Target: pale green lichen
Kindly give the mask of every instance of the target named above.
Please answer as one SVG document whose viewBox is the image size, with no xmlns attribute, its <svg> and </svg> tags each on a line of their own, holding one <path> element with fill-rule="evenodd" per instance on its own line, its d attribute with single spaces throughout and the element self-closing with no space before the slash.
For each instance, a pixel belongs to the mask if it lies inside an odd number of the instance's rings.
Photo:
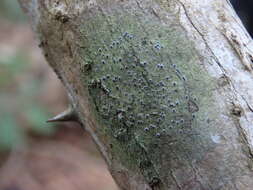
<svg viewBox="0 0 253 190">
<path fill-rule="evenodd" d="M 206 149 L 201 142 L 205 139 L 209 129 L 205 125 L 205 114 L 212 104 L 212 95 L 213 81 L 199 64 L 198 57 L 192 43 L 187 38 L 183 30 L 177 25 L 164 26 L 156 19 L 147 15 L 132 16 L 125 14 L 121 16 L 118 12 L 117 16 L 112 15 L 107 17 L 99 16 L 91 18 L 86 18 L 85 25 L 81 29 L 83 46 L 80 51 L 83 60 L 80 64 L 83 69 L 84 80 L 89 84 L 89 93 L 94 104 L 95 112 L 100 123 L 103 128 L 102 133 L 111 139 L 112 149 L 113 156 L 120 160 L 126 167 L 137 168 L 142 172 L 148 183 L 152 185 L 158 185 L 161 179 L 156 174 L 163 172 L 161 168 L 165 166 L 171 166 L 179 160 L 187 160 L 188 156 L 193 160 L 199 160 Z M 169 174 L 163 173 L 164 178 Z M 174 152 L 178 153 L 176 159 Z M 204 144 L 211 146 L 209 142 Z M 197 148 L 201 151 L 193 151 Z"/>
</svg>

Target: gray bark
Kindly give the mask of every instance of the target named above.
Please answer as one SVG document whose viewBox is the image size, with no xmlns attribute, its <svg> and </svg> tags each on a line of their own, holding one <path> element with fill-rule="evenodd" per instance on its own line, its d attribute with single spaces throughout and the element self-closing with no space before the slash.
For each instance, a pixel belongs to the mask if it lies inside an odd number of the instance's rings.
<svg viewBox="0 0 253 190">
<path fill-rule="evenodd" d="M 36 32 L 42 49 L 47 60 L 65 86 L 70 96 L 70 100 L 81 122 L 92 136 L 108 165 L 110 172 L 121 189 L 134 190 L 192 189 L 197 190 L 230 190 L 234 189 L 247 190 L 253 189 L 252 157 L 253 133 L 252 124 L 253 118 L 252 41 L 228 1 L 222 0 L 126 0 L 20 0 L 21 5 L 30 17 L 34 31 Z"/>
</svg>

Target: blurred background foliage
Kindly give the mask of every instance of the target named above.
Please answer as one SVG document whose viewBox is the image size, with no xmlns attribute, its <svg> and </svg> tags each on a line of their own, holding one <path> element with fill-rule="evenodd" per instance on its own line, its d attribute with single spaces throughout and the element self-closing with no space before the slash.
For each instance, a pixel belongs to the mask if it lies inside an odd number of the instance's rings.
<svg viewBox="0 0 253 190">
<path fill-rule="evenodd" d="M 61 84 L 44 59 L 29 25 L 26 17 L 21 10 L 17 0 L 1 0 L 0 3 L 0 190 L 7 190 L 83 190 L 116 190 L 117 188 L 110 175 L 105 164 L 90 137 L 78 124 L 69 122 L 49 124 L 45 121 L 68 107 L 68 99 L 64 89 Z"/>
<path fill-rule="evenodd" d="M 7 19 L 13 22 L 26 22 L 26 18 L 19 6 L 17 0 L 1 0 L 0 5 L 0 17 L 6 18 Z"/>
<path fill-rule="evenodd" d="M 16 115 L 22 116 L 25 121 L 31 126 L 30 131 L 39 133 L 42 135 L 52 135 L 55 131 L 51 124 L 45 124 L 45 122 L 50 116 L 49 111 L 34 98 L 38 95 L 40 86 L 40 82 L 39 78 L 31 78 L 31 80 L 23 81 L 19 79 L 22 73 L 28 73 L 25 75 L 29 75 L 29 71 L 30 65 L 28 57 L 25 52 L 19 52 L 19 50 L 12 55 L 0 57 L 0 87 L 1 91 L 0 96 L 0 118 L 2 118 L 0 121 L 0 150 L 10 150 L 13 146 L 23 144 L 25 143 L 25 128 L 18 127 L 19 120 L 20 118 Z"/>
<path fill-rule="evenodd" d="M 12 52 L 5 52 L 5 54 L 0 57 L 0 116 L 0 150 L 9 150 L 14 146 L 26 143 L 26 137 L 25 128 L 18 127 L 20 123 L 20 116 L 30 127 L 29 130 L 43 135 L 52 135 L 56 130 L 49 124 L 45 124 L 45 122 L 50 116 L 49 112 L 40 102 L 35 99 L 40 91 L 41 86 L 41 81 L 39 77 L 35 77 L 31 74 L 29 72 L 31 65 L 31 59 L 29 59 L 29 52 L 17 49 Z M 15 0 L 2 0 L 0 3 L 0 16 L 1 18 L 14 24 L 26 24 L 26 19 L 19 6 L 18 2 Z M 30 76 L 30 80 L 26 80 L 21 76 L 25 73 Z M 19 117 L 16 117 L 19 113 Z"/>
</svg>

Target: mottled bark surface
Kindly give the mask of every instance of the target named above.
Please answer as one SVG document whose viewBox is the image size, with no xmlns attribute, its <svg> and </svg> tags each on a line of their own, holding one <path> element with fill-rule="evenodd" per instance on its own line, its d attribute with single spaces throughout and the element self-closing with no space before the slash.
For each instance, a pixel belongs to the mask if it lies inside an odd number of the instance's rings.
<svg viewBox="0 0 253 190">
<path fill-rule="evenodd" d="M 31 18 L 33 27 L 37 34 L 46 58 L 66 87 L 80 120 L 91 134 L 108 165 L 109 170 L 121 189 L 134 190 L 162 189 L 227 190 L 238 189 L 249 190 L 253 188 L 252 157 L 253 86 L 252 63 L 252 42 L 229 3 L 224 0 L 209 0 L 203 1 L 191 0 L 120 0 L 64 0 L 20 0 L 21 4 Z"/>
</svg>

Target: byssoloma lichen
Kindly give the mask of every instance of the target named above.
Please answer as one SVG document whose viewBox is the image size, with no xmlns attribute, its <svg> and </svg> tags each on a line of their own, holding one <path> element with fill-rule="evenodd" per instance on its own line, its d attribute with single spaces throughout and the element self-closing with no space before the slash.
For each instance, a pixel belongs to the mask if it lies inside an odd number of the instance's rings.
<svg viewBox="0 0 253 190">
<path fill-rule="evenodd" d="M 150 160 L 155 159 L 152 148 L 156 146 L 165 146 L 160 142 L 174 139 L 182 144 L 176 144 L 170 147 L 173 149 L 181 148 L 190 151 L 190 141 L 196 141 L 192 135 L 198 126 L 196 120 L 201 101 L 206 94 L 211 93 L 208 88 L 204 94 L 202 90 L 204 86 L 208 86 L 202 79 L 207 77 L 206 81 L 210 82 L 210 80 L 197 64 L 198 57 L 194 52 L 192 45 L 184 36 L 180 35 L 184 31 L 176 26 L 173 28 L 162 26 L 159 21 L 152 19 L 145 23 L 147 16 L 143 17 L 143 21 L 137 20 L 133 17 L 128 15 L 123 15 L 119 18 L 112 15 L 113 19 L 109 18 L 108 22 L 104 22 L 104 18 L 99 16 L 85 21 L 85 26 L 82 30 L 85 37 L 83 43 L 88 45 L 86 48 L 82 48 L 80 53 L 84 55 L 84 62 L 90 61 L 92 69 L 83 73 L 85 81 L 89 83 L 88 87 L 91 98 L 94 104 L 94 111 L 103 128 L 103 133 L 109 137 L 113 143 L 113 151 L 120 151 L 126 164 L 135 165 L 136 160 L 148 159 L 142 154 L 151 154 Z M 149 174 L 143 174 L 150 181 L 156 174 L 155 169 L 150 166 Z M 135 154 L 126 155 L 126 152 L 135 152 Z M 118 112 L 119 109 L 124 110 L 124 112 Z"/>
</svg>

